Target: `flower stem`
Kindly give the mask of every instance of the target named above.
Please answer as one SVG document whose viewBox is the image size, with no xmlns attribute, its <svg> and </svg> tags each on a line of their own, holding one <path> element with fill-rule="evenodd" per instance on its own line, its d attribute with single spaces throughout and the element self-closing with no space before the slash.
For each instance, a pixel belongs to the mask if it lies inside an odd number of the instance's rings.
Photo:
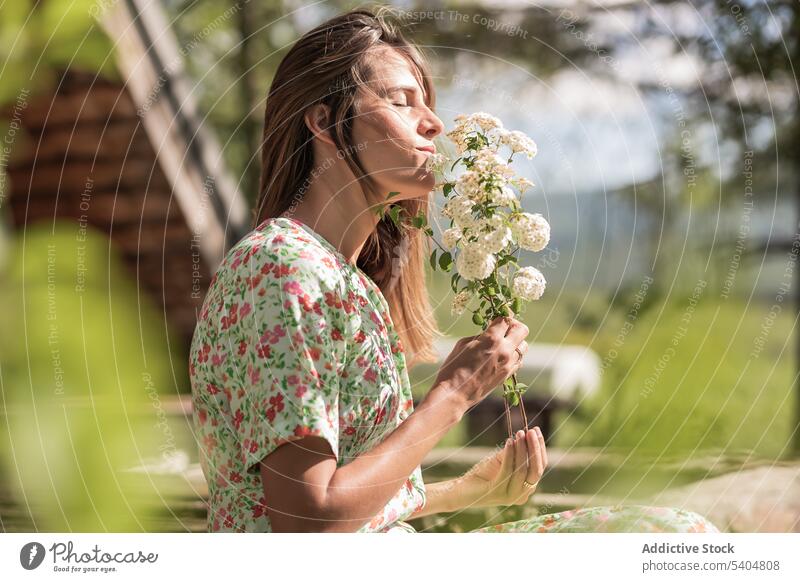
<svg viewBox="0 0 800 582">
<path fill-rule="evenodd" d="M 451 251 L 445 248 L 437 241 L 435 237 L 428 237 L 432 240 L 433 240 L 440 249 L 445 252 L 451 252 Z"/>
<path fill-rule="evenodd" d="M 513 427 L 511 421 L 510 407 L 508 402 L 504 394 L 503 398 L 505 406 L 505 415 L 507 423 L 507 427 L 509 438 L 513 438 Z"/>
<path fill-rule="evenodd" d="M 512 374 L 512 381 L 514 385 L 514 389 L 517 393 L 519 401 L 519 404 L 524 424 L 526 431 L 529 427 L 526 413 L 524 404 L 522 398 L 522 393 L 517 390 L 516 385 L 517 384 L 516 373 Z"/>
</svg>

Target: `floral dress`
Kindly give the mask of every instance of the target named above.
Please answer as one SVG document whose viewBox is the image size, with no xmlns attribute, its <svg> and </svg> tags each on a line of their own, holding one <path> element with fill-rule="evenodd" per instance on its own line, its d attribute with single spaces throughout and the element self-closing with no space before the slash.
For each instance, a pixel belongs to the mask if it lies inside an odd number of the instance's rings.
<svg viewBox="0 0 800 582">
<path fill-rule="evenodd" d="M 193 337 L 189 362 L 195 425 L 204 473 L 209 487 L 208 531 L 270 532 L 271 528 L 258 462 L 282 444 L 313 434 L 327 439 L 339 467 L 376 446 L 414 410 L 402 344 L 391 321 L 388 304 L 376 284 L 359 268 L 350 264 L 330 242 L 303 223 L 285 216 L 265 220 L 230 250 L 212 280 Z M 425 490 L 419 465 L 379 514 L 361 528 L 361 532 L 415 532 L 404 520 L 425 503 Z"/>
<path fill-rule="evenodd" d="M 663 533 L 667 532 L 692 533 L 720 533 L 719 529 L 705 517 L 695 512 L 678 508 L 640 505 L 617 505 L 592 507 L 577 509 L 479 528 L 468 533 L 596 533 L 600 532 L 615 533 Z"/>
<path fill-rule="evenodd" d="M 307 225 L 287 217 L 269 218 L 231 248 L 213 278 L 199 316 L 191 347 L 189 366 L 196 436 L 200 448 L 201 464 L 209 489 L 208 532 L 271 532 L 271 527 L 258 462 L 282 444 L 313 434 L 327 440 L 340 467 L 377 445 L 414 411 L 403 346 L 390 318 L 388 303 L 374 281 L 346 259 L 332 244 Z M 639 531 L 719 531 L 700 515 L 676 509 L 644 506 L 616 506 L 574 510 L 472 530 L 478 532 Z M 405 520 L 426 503 L 425 488 L 418 465 L 387 505 L 358 532 L 416 532 Z"/>
</svg>

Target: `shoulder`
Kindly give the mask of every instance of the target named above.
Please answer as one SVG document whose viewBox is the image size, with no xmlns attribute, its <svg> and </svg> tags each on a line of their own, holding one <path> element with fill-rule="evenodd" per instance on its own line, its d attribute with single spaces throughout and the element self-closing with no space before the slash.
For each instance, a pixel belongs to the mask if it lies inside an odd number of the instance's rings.
<svg viewBox="0 0 800 582">
<path fill-rule="evenodd" d="M 309 286 L 335 291 L 342 291 L 344 287 L 344 280 L 339 262 L 336 256 L 314 239 L 305 233 L 296 229 L 276 227 L 268 224 L 250 232 L 231 248 L 220 266 L 220 270 L 231 280 L 255 280 L 259 283 L 278 284 L 282 286 L 291 282 L 303 283 Z"/>
</svg>

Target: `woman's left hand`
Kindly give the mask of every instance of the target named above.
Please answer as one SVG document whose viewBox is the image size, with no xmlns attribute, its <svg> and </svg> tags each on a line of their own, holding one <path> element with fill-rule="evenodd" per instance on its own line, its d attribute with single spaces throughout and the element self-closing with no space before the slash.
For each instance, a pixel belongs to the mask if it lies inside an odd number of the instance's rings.
<svg viewBox="0 0 800 582">
<path fill-rule="evenodd" d="M 465 505 L 484 507 L 503 505 L 523 505 L 536 488 L 526 486 L 523 481 L 536 485 L 541 478 L 548 462 L 544 439 L 539 427 L 526 431 L 518 430 L 513 441 L 507 438 L 506 445 L 495 453 L 481 460 L 459 479 L 465 496 Z"/>
</svg>

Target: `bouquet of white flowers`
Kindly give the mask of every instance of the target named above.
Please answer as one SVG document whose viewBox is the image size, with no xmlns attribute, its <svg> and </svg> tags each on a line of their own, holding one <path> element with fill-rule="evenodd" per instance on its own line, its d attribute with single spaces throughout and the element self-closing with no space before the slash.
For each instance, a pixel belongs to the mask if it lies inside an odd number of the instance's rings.
<svg viewBox="0 0 800 582">
<path fill-rule="evenodd" d="M 528 180 L 517 176 L 509 165 L 515 154 L 522 153 L 530 159 L 537 154 L 536 144 L 523 132 L 506 130 L 499 119 L 486 113 L 475 113 L 469 116 L 462 114 L 455 117 L 456 127 L 445 135 L 455 144 L 459 157 L 453 161 L 442 153 L 433 154 L 428 161 L 428 168 L 445 177 L 435 188 L 446 198 L 443 213 L 450 221 L 450 227 L 443 232 L 441 245 L 434 237 L 422 211 L 412 219 L 413 226 L 424 229 L 439 248 L 433 251 L 430 258 L 432 268 L 450 272 L 454 264 L 456 272 L 451 276 L 451 287 L 455 295 L 451 308 L 453 315 L 460 315 L 473 303 L 479 300 L 479 305 L 472 310 L 472 321 L 485 330 L 492 318 L 522 313 L 525 302 L 540 299 L 547 283 L 541 272 L 533 266 L 520 267 L 516 256 L 520 250 L 541 251 L 549 243 L 550 227 L 542 215 L 523 212 L 515 188 L 521 193 L 534 185 Z M 517 382 L 515 374 L 503 383 L 509 437 L 513 435 L 509 405 L 519 405 L 527 429 L 527 418 L 520 399 L 528 385 Z M 446 176 L 460 163 L 466 169 L 454 181 Z M 401 207 L 393 206 L 388 213 L 395 224 L 399 223 Z M 505 148 L 509 153 L 507 158 L 500 154 Z"/>
</svg>

